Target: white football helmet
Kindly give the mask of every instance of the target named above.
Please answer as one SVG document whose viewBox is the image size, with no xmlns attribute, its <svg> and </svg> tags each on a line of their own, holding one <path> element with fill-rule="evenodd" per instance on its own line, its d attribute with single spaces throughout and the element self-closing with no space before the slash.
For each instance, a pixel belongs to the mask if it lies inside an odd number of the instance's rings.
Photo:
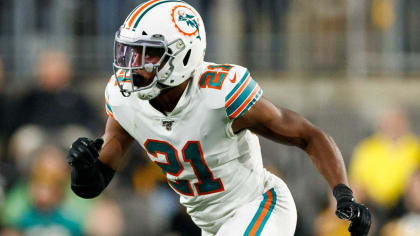
<svg viewBox="0 0 420 236">
<path fill-rule="evenodd" d="M 191 77 L 197 68 L 203 63 L 206 46 L 206 34 L 202 19 L 198 12 L 191 6 L 183 1 L 175 0 L 152 0 L 144 3 L 135 8 L 128 16 L 124 23 L 116 33 L 114 47 L 114 61 L 113 66 L 116 79 L 121 91 L 124 96 L 128 96 L 135 91 L 141 99 L 149 100 L 159 95 L 160 91 L 165 88 L 176 86 L 180 84 Z M 155 76 L 151 82 L 144 83 L 144 77 L 136 75 L 135 70 L 144 70 L 148 72 L 156 71 Z M 151 55 L 161 59 L 154 63 L 145 62 L 145 56 Z M 134 58 L 141 59 L 141 63 L 133 64 Z"/>
</svg>

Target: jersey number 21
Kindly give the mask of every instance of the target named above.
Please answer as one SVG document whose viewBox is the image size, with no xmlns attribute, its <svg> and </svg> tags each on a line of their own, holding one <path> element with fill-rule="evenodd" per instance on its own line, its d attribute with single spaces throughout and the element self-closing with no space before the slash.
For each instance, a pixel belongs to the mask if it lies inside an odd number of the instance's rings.
<svg viewBox="0 0 420 236">
<path fill-rule="evenodd" d="M 182 150 L 182 156 L 184 161 L 190 163 L 198 180 L 198 183 L 193 184 L 199 195 L 204 195 L 224 191 L 224 187 L 220 178 L 215 179 L 212 172 L 211 172 L 204 159 L 202 149 L 199 141 L 188 141 L 184 146 Z M 158 140 L 148 139 L 144 144 L 147 152 L 157 158 L 159 153 L 166 156 L 167 162 L 162 162 L 154 161 L 161 167 L 165 174 L 167 173 L 174 176 L 179 176 L 184 169 L 184 167 L 180 161 L 177 150 L 168 142 Z M 182 194 L 190 196 L 195 196 L 189 180 L 168 180 L 168 182 L 172 188 Z"/>
</svg>

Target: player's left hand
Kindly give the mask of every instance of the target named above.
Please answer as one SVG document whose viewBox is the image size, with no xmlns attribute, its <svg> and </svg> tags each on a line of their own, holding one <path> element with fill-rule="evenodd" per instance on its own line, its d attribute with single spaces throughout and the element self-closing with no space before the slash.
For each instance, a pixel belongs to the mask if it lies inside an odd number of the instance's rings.
<svg viewBox="0 0 420 236">
<path fill-rule="evenodd" d="M 371 222 L 371 215 L 367 207 L 361 204 L 357 203 L 354 199 L 353 194 L 350 188 L 343 184 L 339 184 L 334 188 L 333 193 L 337 201 L 337 206 L 336 215 L 342 219 L 352 221 L 348 229 L 352 236 L 367 236 L 370 228 Z"/>
<path fill-rule="evenodd" d="M 103 142 L 104 142 L 102 138 L 99 138 L 95 140 L 83 137 L 77 139 L 71 146 L 67 154 L 67 161 L 69 165 L 79 170 L 87 170 L 93 167 L 95 162 L 98 158 Z"/>
</svg>

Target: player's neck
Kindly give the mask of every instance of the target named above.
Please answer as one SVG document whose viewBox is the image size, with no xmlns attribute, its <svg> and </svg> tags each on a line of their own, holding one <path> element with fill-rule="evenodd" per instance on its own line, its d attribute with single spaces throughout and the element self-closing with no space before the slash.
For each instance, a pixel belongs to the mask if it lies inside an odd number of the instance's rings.
<svg viewBox="0 0 420 236">
<path fill-rule="evenodd" d="M 176 107 L 190 80 L 190 79 L 185 81 L 179 85 L 162 91 L 162 92 L 159 96 L 154 99 L 150 100 L 150 104 L 156 109 L 165 114 L 174 111 L 172 110 Z"/>
</svg>

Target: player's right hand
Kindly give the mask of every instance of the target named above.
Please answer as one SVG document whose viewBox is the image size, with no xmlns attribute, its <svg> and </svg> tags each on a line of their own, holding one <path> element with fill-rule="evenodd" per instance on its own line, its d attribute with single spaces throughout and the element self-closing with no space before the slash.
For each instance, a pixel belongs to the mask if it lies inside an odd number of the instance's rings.
<svg viewBox="0 0 420 236">
<path fill-rule="evenodd" d="M 79 138 L 71 145 L 66 157 L 69 165 L 79 170 L 86 170 L 91 168 L 99 157 L 99 153 L 102 147 L 103 142 L 104 142 L 102 138 L 99 138 L 93 141 L 92 139 L 81 137 L 83 138 Z"/>
<path fill-rule="evenodd" d="M 370 228 L 371 222 L 371 216 L 367 207 L 363 205 L 353 201 L 354 202 L 344 202 L 340 203 L 337 207 L 336 214 L 339 218 L 351 221 L 351 223 L 348 229 L 352 236 L 367 236 Z"/>
<path fill-rule="evenodd" d="M 351 223 L 348 229 L 352 236 L 367 236 L 371 225 L 371 215 L 367 207 L 363 205 L 358 203 L 354 200 L 353 193 L 350 188 L 343 184 L 340 184 L 334 187 L 333 193 L 337 201 L 337 205 L 336 214 L 339 218 L 351 221 Z"/>
</svg>

